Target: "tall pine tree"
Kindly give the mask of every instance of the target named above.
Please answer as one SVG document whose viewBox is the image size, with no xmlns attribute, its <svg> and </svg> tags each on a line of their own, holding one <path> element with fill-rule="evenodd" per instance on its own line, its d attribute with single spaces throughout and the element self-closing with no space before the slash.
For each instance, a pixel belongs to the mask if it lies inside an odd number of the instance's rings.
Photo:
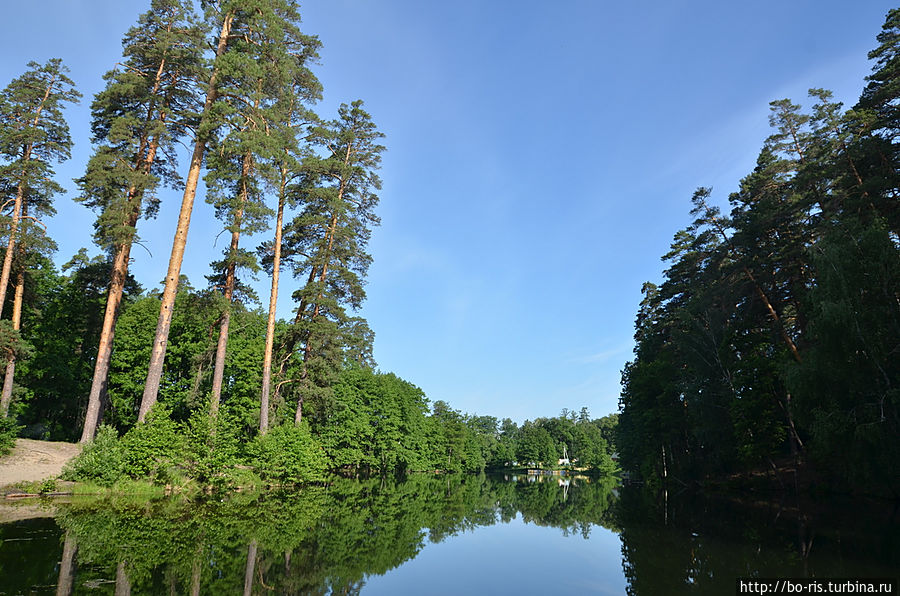
<svg viewBox="0 0 900 596">
<path fill-rule="evenodd" d="M 300 32 L 295 6 L 289 3 L 270 3 L 267 26 L 260 26 L 250 19 L 233 30 L 241 39 L 227 66 L 222 72 L 221 101 L 218 107 L 224 124 L 207 157 L 209 198 L 231 237 L 223 259 L 213 264 L 216 273 L 209 280 L 223 292 L 224 301 L 213 371 L 210 410 L 214 415 L 218 409 L 222 390 L 229 330 L 233 301 L 253 293 L 239 281 L 239 270 L 257 271 L 259 266 L 254 253 L 240 248 L 241 234 L 252 234 L 266 229 L 271 212 L 264 203 L 265 192 L 273 183 L 272 160 L 281 159 L 286 148 L 283 142 L 298 143 L 298 137 L 283 134 L 285 103 L 291 99 L 298 104 L 318 97 L 320 86 L 305 64 L 316 56 L 318 41 Z"/>
<path fill-rule="evenodd" d="M 280 371 L 283 375 L 294 358 L 297 366 L 295 424 L 302 420 L 304 400 L 323 395 L 343 362 L 346 348 L 360 341 L 352 335 L 362 329 L 358 320 L 350 316 L 346 309 L 359 309 L 365 297 L 363 283 L 371 258 L 366 249 L 372 227 L 380 222 L 374 212 L 381 183 L 376 173 L 384 147 L 377 142 L 383 137 L 362 107 L 362 101 L 356 100 L 351 105 L 341 104 L 337 119 L 312 128 L 309 139 L 318 153 L 305 159 L 302 168 L 303 179 L 298 188 L 303 207 L 292 222 L 285 240 L 287 257 L 291 259 L 295 276 L 305 278 L 305 284 L 293 296 L 298 305 L 293 326 L 284 343 Z"/>
<path fill-rule="evenodd" d="M 78 200 L 99 212 L 95 227 L 95 241 L 111 253 L 112 265 L 104 317 L 81 439 L 83 443 L 93 440 L 105 397 L 115 328 L 127 278 L 131 248 L 137 237 L 137 224 L 140 216 L 153 216 L 159 207 L 155 191 L 161 181 L 174 185 L 180 181 L 176 172 L 175 145 L 185 135 L 191 114 L 196 112 L 196 77 L 201 59 L 202 30 L 194 23 L 191 3 L 183 0 L 153 0 L 150 10 L 141 16 L 137 26 L 128 31 L 123 41 L 125 61 L 121 67 L 106 73 L 107 87 L 96 96 L 92 108 L 94 141 L 98 146 L 79 182 L 82 192 Z"/>
<path fill-rule="evenodd" d="M 221 94 L 229 77 L 237 74 L 236 69 L 246 65 L 245 54 L 255 54 L 255 39 L 259 36 L 266 38 L 280 38 L 284 29 L 297 29 L 299 21 L 296 3 L 290 0 L 223 0 L 206 3 L 206 20 L 211 29 L 216 31 L 215 53 L 209 64 L 206 97 L 196 133 L 194 147 L 188 172 L 162 297 L 162 301 L 138 418 L 141 423 L 157 400 L 163 369 L 172 315 L 198 181 L 208 144 L 218 129 L 225 123 L 223 117 L 229 110 Z"/>
<path fill-rule="evenodd" d="M 0 95 L 0 158 L 4 163 L 0 164 L 0 186 L 2 190 L 3 210 L 12 205 L 12 214 L 8 221 L 6 250 L 0 275 L 0 314 L 1 316 L 16 253 L 25 254 L 17 245 L 23 218 L 35 220 L 35 215 L 52 214 L 52 197 L 63 190 L 53 179 L 52 163 L 69 159 L 72 143 L 63 113 L 64 104 L 78 101 L 80 94 L 75 90 L 73 82 L 65 74 L 68 70 L 59 59 L 52 59 L 43 65 L 33 62 L 28 64 L 29 70 L 11 82 Z M 16 354 L 14 350 L 7 350 L 7 367 L 0 405 L 0 415 L 6 417 L 11 397 Z M 20 325 L 25 271 L 20 269 L 16 277 L 12 330 L 5 330 L 13 339 L 17 338 Z"/>
</svg>

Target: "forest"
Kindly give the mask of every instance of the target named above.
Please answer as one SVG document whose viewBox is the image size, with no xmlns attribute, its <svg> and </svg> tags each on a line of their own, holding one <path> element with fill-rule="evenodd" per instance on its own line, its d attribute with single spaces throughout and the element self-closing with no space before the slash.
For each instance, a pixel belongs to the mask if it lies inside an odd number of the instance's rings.
<svg viewBox="0 0 900 596">
<path fill-rule="evenodd" d="M 677 233 L 664 260 L 668 266 L 661 284 L 646 283 L 635 325 L 635 358 L 623 370 L 618 437 L 622 468 L 651 485 L 694 483 L 754 471 L 774 474 L 787 466 L 805 478 L 806 487 L 896 497 L 900 494 L 900 182 L 900 8 L 890 11 L 869 57 L 873 65 L 857 104 L 847 110 L 824 89 L 810 89 L 807 110 L 786 98 L 770 103 L 771 136 L 764 142 L 755 167 L 726 199 L 731 213 L 723 213 L 711 188 L 699 188 L 692 198 L 693 224 Z"/>
<path fill-rule="evenodd" d="M 0 345 L 6 366 L 0 405 L 0 450 L 11 447 L 17 436 L 81 442 L 85 450 L 66 472 L 66 478 L 109 486 L 131 478 L 173 485 L 191 481 L 216 486 L 317 481 L 334 471 L 345 475 L 415 471 L 473 471 L 522 464 L 554 466 L 564 457 L 583 469 L 613 472 L 615 415 L 592 420 L 586 408 L 522 423 L 462 413 L 441 400 L 431 404 L 420 389 L 393 374 L 377 371 L 373 356 L 374 332 L 358 313 L 366 297 L 365 280 L 372 258 L 367 248 L 377 217 L 382 135 L 359 99 L 341 105 L 336 114 L 325 118 L 314 111 L 323 89 L 313 72 L 321 42 L 301 29 L 297 4 L 291 0 L 223 0 L 196 4 L 190 0 L 155 0 L 123 38 L 122 60 L 104 75 L 106 86 L 91 102 L 92 152 L 73 198 L 96 214 L 92 238 L 100 257 L 82 249 L 57 269 L 54 241 L 44 223 L 64 193 L 52 168 L 70 158 L 73 145 L 64 109 L 82 99 L 61 58 L 32 64 L 0 92 L 0 228 L 4 239 L 0 275 Z M 162 187 L 184 193 L 162 288 L 144 288 L 129 272 L 132 250 L 140 244 L 140 223 L 157 215 Z M 203 187 L 227 242 L 220 259 L 210 264 L 205 287 L 194 286 L 181 272 L 197 189 Z M 275 316 L 279 293 L 290 294 L 294 306 L 288 320 Z M 271 280 L 269 296 L 258 297 L 248 281 L 259 274 Z M 265 234 L 267 240 L 252 247 L 247 240 Z"/>
</svg>

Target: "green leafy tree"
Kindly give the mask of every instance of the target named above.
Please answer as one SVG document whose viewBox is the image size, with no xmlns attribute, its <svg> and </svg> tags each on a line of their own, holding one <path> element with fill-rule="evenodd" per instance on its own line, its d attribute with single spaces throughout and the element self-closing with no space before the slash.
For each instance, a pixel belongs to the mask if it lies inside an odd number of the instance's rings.
<svg viewBox="0 0 900 596">
<path fill-rule="evenodd" d="M 550 433 L 547 429 L 537 424 L 526 421 L 520 430 L 517 443 L 516 456 L 521 465 L 533 463 L 540 465 L 554 466 L 557 464 L 558 456 L 557 446 Z"/>
<path fill-rule="evenodd" d="M 25 309 L 23 315 L 23 335 L 32 344 L 40 347 L 29 360 L 22 363 L 20 373 L 24 404 L 19 414 L 30 436 L 46 436 L 54 440 L 76 440 L 85 405 L 81 397 L 89 390 L 100 329 L 103 321 L 103 308 L 110 264 L 104 256 L 89 258 L 85 249 L 81 249 L 58 273 L 46 257 L 35 257 L 25 284 Z M 137 284 L 129 275 L 124 286 L 125 301 L 141 292 Z"/>
</svg>

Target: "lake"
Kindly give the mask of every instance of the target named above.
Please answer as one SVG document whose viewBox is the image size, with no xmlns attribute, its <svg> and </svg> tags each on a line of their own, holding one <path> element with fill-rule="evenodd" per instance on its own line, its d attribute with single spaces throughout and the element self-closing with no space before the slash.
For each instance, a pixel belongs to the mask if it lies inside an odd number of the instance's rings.
<svg viewBox="0 0 900 596">
<path fill-rule="evenodd" d="M 80 499 L 57 505 L 55 517 L 39 517 L 0 525 L 0 594 L 62 593 L 83 594 L 675 594 L 734 594 L 736 577 L 896 577 L 900 564 L 900 530 L 894 506 L 880 501 L 799 501 L 795 498 L 771 499 L 697 496 L 686 493 L 655 497 L 599 479 L 511 476 L 418 475 L 401 482 L 383 479 L 347 480 L 290 493 L 238 494 L 203 500 Z"/>
</svg>

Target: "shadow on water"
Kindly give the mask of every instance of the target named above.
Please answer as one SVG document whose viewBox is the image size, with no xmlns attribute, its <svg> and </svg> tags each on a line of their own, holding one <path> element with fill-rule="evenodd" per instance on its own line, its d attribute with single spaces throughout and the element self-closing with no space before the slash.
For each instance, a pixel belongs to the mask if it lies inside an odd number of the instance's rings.
<svg viewBox="0 0 900 596">
<path fill-rule="evenodd" d="M 900 521 L 895 503 L 844 499 L 814 500 L 785 495 L 772 500 L 751 500 L 733 495 L 702 495 L 683 493 L 667 501 L 654 499 L 637 488 L 624 488 L 617 503 L 617 519 L 621 526 L 622 557 L 629 594 L 734 594 L 736 577 L 836 578 L 859 577 L 879 578 L 894 577 L 900 567 Z"/>
<path fill-rule="evenodd" d="M 56 519 L 35 519 L 0 525 L 0 593 L 215 594 L 353 594 L 365 591 L 367 577 L 386 574 L 414 559 L 424 548 L 470 531 L 490 532 L 492 527 L 516 521 L 525 528 L 553 527 L 574 540 L 565 552 L 548 552 L 546 557 L 559 557 L 561 565 L 589 543 L 594 529 L 613 539 L 600 557 L 621 559 L 627 590 L 630 594 L 733 593 L 735 576 L 888 576 L 899 567 L 897 526 L 890 510 L 840 504 L 841 517 L 834 519 L 834 510 L 819 504 L 806 510 L 775 503 L 761 504 L 683 495 L 668 500 L 668 510 L 643 494 L 603 480 L 445 475 L 411 477 L 402 483 L 382 480 L 344 481 L 291 493 L 238 494 L 198 502 L 95 500 L 59 505 Z M 483 569 L 466 569 L 467 574 L 497 574 L 486 556 Z M 609 583 L 621 592 L 622 579 L 620 574 Z M 609 532 L 619 533 L 620 545 Z"/>
</svg>

